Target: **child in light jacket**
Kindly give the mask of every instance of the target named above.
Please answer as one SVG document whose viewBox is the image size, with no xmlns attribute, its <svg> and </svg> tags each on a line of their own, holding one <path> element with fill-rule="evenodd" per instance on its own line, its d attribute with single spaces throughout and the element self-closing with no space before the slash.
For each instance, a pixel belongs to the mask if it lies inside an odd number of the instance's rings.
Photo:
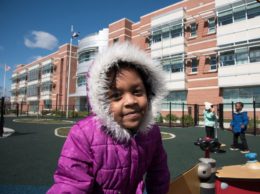
<svg viewBox="0 0 260 194">
<path fill-rule="evenodd" d="M 203 103 L 205 104 L 205 109 L 203 114 L 204 116 L 204 120 L 206 135 L 208 137 L 214 139 L 215 135 L 215 131 L 214 130 L 216 129 L 214 129 L 217 118 L 215 111 L 215 109 L 214 109 L 212 104 L 208 102 Z"/>
</svg>

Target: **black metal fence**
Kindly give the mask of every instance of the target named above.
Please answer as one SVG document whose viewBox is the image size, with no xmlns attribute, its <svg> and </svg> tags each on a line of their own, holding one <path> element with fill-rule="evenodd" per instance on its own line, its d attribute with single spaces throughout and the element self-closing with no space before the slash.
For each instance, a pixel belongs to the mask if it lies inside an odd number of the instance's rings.
<svg viewBox="0 0 260 194">
<path fill-rule="evenodd" d="M 180 127 L 195 126 L 203 126 L 204 122 L 203 113 L 206 106 L 198 104 L 194 104 L 176 103 L 168 102 L 166 103 L 162 103 L 161 110 L 157 117 L 157 123 L 161 125 L 172 127 L 176 126 Z M 244 103 L 243 111 L 248 111 L 249 123 L 247 133 L 254 134 L 260 134 L 260 102 L 254 102 L 248 103 Z M 215 109 L 218 116 L 218 120 L 217 124 L 220 129 L 230 129 L 230 123 L 232 119 L 233 111 L 234 113 L 235 102 L 230 103 L 226 103 L 214 104 L 213 106 Z"/>
<path fill-rule="evenodd" d="M 67 105 L 57 106 L 56 106 L 52 109 L 43 105 L 43 106 L 25 104 L 21 103 L 20 104 L 16 103 L 15 104 L 5 103 L 4 108 L 5 106 L 5 115 L 12 115 L 17 117 L 24 116 L 22 117 L 27 117 L 36 116 L 42 118 L 51 117 L 59 119 L 59 118 L 63 119 L 68 117 L 71 118 L 82 118 L 88 116 L 90 112 L 90 107 L 88 106 L 85 107 L 73 105 L 65 106 Z"/>
<path fill-rule="evenodd" d="M 156 120 L 158 124 L 171 127 L 180 127 L 199 126 L 203 126 L 204 124 L 203 112 L 205 108 L 204 105 L 197 104 L 175 103 L 169 102 L 165 102 L 161 104 L 161 109 L 158 114 Z M 65 105 L 52 107 L 52 109 L 49 109 L 44 106 L 39 106 L 31 105 L 20 103 L 15 104 L 5 103 L 2 109 L 3 114 L 17 116 L 15 117 L 24 116 L 36 116 L 42 118 L 50 117 L 59 119 L 70 118 L 82 118 L 88 116 L 91 110 L 89 106 L 83 106 L 69 105 L 68 107 Z M 243 110 L 248 112 L 249 119 L 249 123 L 247 132 L 255 135 L 260 133 L 260 102 L 254 102 L 248 103 L 244 103 L 244 108 Z M 219 128 L 224 129 L 228 129 L 230 125 L 230 121 L 232 120 L 232 113 L 234 112 L 235 102 L 230 103 L 222 103 L 213 105 L 217 113 L 218 117 L 218 123 Z"/>
</svg>

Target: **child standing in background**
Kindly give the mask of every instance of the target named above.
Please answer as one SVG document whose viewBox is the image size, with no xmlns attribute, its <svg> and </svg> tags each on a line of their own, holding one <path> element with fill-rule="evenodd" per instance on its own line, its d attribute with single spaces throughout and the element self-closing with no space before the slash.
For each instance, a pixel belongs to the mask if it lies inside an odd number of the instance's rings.
<svg viewBox="0 0 260 194">
<path fill-rule="evenodd" d="M 205 126 L 206 136 L 213 139 L 215 138 L 215 133 L 214 129 L 217 118 L 215 111 L 215 110 L 212 104 L 208 102 L 203 103 L 205 104 L 205 109 L 203 114 L 204 116 L 204 122 Z"/>
<path fill-rule="evenodd" d="M 166 94 L 165 90 L 162 72 L 156 63 L 144 52 L 129 44 L 115 44 L 107 50 L 98 55 L 89 73 L 88 86 L 87 92 L 92 110 L 94 114 L 80 121 L 72 127 L 64 145 L 62 150 L 57 169 L 54 176 L 55 183 L 48 192 L 48 194 L 70 193 L 77 194 L 142 194 L 145 187 L 148 194 L 167 194 L 170 180 L 170 176 L 167 161 L 167 156 L 163 146 L 159 127 L 154 124 L 154 119 L 156 112 L 156 107 Z"/>
<path fill-rule="evenodd" d="M 239 150 L 238 145 L 238 137 L 240 137 L 242 144 L 242 148 L 241 153 L 249 153 L 249 150 L 245 134 L 246 129 L 247 131 L 247 126 L 249 122 L 248 120 L 248 116 L 246 111 L 242 111 L 244 104 L 241 102 L 236 102 L 235 105 L 236 112 L 233 113 L 232 120 L 230 124 L 230 127 L 233 133 L 233 145 L 231 145 L 230 150 Z"/>
</svg>

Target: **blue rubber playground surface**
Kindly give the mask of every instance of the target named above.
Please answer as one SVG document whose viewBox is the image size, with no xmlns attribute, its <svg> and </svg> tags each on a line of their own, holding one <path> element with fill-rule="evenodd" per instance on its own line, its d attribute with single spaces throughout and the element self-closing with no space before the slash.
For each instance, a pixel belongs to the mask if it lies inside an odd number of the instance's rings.
<svg viewBox="0 0 260 194">
<path fill-rule="evenodd" d="M 65 139 L 54 135 L 55 128 L 72 126 L 67 124 L 49 124 L 21 123 L 13 122 L 13 118 L 9 117 L 5 119 L 5 127 L 11 128 L 15 130 L 15 133 L 7 138 L 0 138 L 0 194 L 44 194 L 53 183 L 53 174 L 55 170 L 60 152 Z M 196 164 L 199 158 L 204 156 L 204 154 L 194 143 L 198 138 L 204 136 L 204 129 L 199 127 L 181 128 L 172 128 L 162 127 L 161 131 L 165 133 L 175 134 L 175 138 L 163 140 L 164 146 L 168 156 L 168 163 L 171 174 L 171 179 L 173 180 L 180 175 Z M 242 164 L 246 162 L 245 156 L 238 151 L 230 151 L 229 148 L 232 142 L 232 133 L 228 131 L 218 130 L 219 140 L 228 146 L 222 148 L 227 151 L 224 153 L 212 153 L 211 155 L 217 162 L 217 167 L 228 165 Z M 260 136 L 246 135 L 248 142 L 251 151 L 258 153 L 258 160 L 260 160 Z"/>
</svg>

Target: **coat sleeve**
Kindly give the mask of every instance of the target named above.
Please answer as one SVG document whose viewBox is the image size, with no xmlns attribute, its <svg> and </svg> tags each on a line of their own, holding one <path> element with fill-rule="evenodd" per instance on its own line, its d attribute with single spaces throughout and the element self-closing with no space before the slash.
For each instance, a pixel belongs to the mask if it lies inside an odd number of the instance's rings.
<svg viewBox="0 0 260 194">
<path fill-rule="evenodd" d="M 153 158 L 151 164 L 148 169 L 146 177 L 146 189 L 148 194 L 165 194 L 168 192 L 169 188 L 170 178 L 170 174 L 167 163 L 167 155 L 163 147 L 160 131 L 158 127 L 156 127 L 155 137 L 153 138 L 157 138 L 157 141 L 155 145 L 157 146 L 156 150 L 154 153 Z"/>
<path fill-rule="evenodd" d="M 248 125 L 249 121 L 248 117 L 247 112 L 243 112 L 243 123 L 246 127 Z"/>
<path fill-rule="evenodd" d="M 66 141 L 64 145 L 58 162 L 58 166 L 54 175 L 54 184 L 49 190 L 46 194 L 53 194 L 68 193 L 79 194 L 92 193 L 94 178 L 93 180 L 93 175 L 92 168 L 93 164 L 90 147 L 89 143 L 83 131 L 79 125 L 74 125 L 71 129 Z"/>
</svg>

